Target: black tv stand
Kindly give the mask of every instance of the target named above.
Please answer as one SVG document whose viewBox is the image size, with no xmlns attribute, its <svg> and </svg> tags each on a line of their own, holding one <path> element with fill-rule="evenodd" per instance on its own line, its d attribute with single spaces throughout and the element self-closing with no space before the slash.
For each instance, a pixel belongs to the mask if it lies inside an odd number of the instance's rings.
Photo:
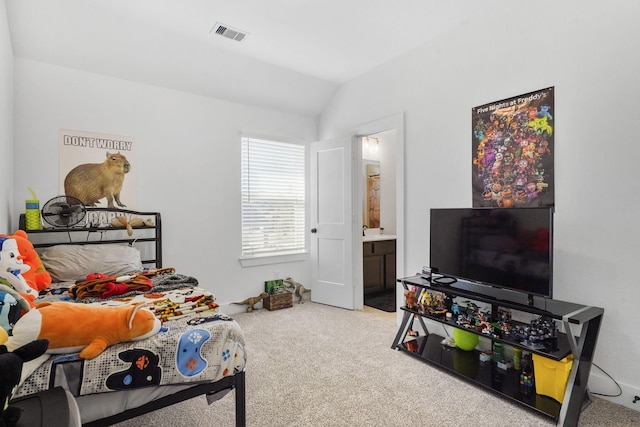
<svg viewBox="0 0 640 427">
<path fill-rule="evenodd" d="M 491 317 L 494 321 L 500 309 L 548 318 L 563 326 L 563 332 L 556 333 L 543 348 L 535 348 L 506 336 L 500 337 L 490 336 L 474 329 L 463 328 L 444 315 L 405 306 L 401 307 L 403 314 L 402 322 L 391 347 L 406 353 L 440 369 L 459 376 L 469 382 L 556 420 L 558 426 L 577 426 L 582 409 L 591 402 L 587 385 L 604 309 L 529 295 L 520 294 L 460 281 L 454 284 L 442 285 L 422 278 L 418 275 L 397 280 L 408 291 L 410 287 L 443 295 L 453 300 L 463 301 L 470 300 L 491 306 Z M 573 354 L 573 364 L 569 374 L 565 393 L 561 403 L 547 396 L 523 393 L 519 383 L 521 373 L 512 368 L 500 369 L 495 361 L 479 362 L 479 352 L 446 347 L 441 344 L 443 338 L 429 332 L 425 320 L 463 329 L 504 345 L 522 349 L 556 361 L 560 361 Z M 498 386 L 491 379 L 500 371 L 501 380 Z M 423 330 L 422 335 L 416 338 L 414 328 Z"/>
</svg>

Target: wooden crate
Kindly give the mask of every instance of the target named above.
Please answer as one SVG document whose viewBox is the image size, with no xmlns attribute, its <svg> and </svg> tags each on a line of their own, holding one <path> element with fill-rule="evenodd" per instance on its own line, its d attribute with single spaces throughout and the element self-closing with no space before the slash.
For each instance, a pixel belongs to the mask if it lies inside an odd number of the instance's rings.
<svg viewBox="0 0 640 427">
<path fill-rule="evenodd" d="M 268 295 L 263 301 L 263 306 L 270 311 L 272 311 L 290 307 L 292 307 L 293 303 L 292 294 L 291 292 L 285 292 Z"/>
</svg>

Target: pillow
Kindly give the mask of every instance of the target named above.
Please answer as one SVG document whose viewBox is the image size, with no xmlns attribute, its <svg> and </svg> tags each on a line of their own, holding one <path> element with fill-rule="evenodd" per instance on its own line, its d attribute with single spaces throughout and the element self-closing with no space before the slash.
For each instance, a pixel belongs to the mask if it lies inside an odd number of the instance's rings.
<svg viewBox="0 0 640 427">
<path fill-rule="evenodd" d="M 93 245 L 57 245 L 43 251 L 40 257 L 46 269 L 50 274 L 54 282 L 61 282 L 79 280 L 84 280 L 87 274 L 94 273 L 100 273 L 108 275 L 121 275 L 143 270 L 140 253 L 138 249 L 128 245 L 114 244 L 97 244 Z"/>
</svg>

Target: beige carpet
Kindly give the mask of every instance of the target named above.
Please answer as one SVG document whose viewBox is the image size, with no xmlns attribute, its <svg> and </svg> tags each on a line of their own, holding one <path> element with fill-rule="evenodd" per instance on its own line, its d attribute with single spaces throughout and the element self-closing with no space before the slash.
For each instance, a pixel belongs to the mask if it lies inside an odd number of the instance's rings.
<svg viewBox="0 0 640 427">
<path fill-rule="evenodd" d="M 553 421 L 466 383 L 405 354 L 390 348 L 396 333 L 395 314 L 371 309 L 352 311 L 307 302 L 290 308 L 271 312 L 264 309 L 234 316 L 247 335 L 247 426 L 412 426 L 553 426 Z M 122 427 L 157 426 L 234 426 L 234 391 L 209 406 L 203 396 L 118 424 Z M 582 414 L 580 426 L 640 426 L 640 413 L 598 398 Z"/>
</svg>

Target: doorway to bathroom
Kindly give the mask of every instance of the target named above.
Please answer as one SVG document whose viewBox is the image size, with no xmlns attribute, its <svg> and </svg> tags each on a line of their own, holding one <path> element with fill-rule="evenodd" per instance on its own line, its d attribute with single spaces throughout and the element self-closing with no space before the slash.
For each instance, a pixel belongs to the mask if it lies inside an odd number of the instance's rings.
<svg viewBox="0 0 640 427">
<path fill-rule="evenodd" d="M 393 128 L 367 134 L 361 137 L 362 153 L 361 183 L 360 188 L 362 204 L 362 259 L 363 301 L 364 305 L 388 312 L 396 312 L 397 246 L 397 216 L 398 208 L 397 195 L 398 191 L 397 180 L 397 130 Z"/>
</svg>

